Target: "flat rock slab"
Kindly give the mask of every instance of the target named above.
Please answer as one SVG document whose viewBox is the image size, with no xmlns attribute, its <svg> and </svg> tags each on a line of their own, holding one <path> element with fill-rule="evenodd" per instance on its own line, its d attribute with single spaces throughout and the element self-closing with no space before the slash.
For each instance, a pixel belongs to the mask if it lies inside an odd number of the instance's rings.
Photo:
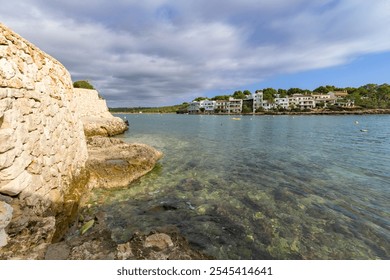
<svg viewBox="0 0 390 280">
<path fill-rule="evenodd" d="M 147 145 L 143 144 L 132 144 L 126 143 L 119 139 L 104 137 L 99 137 L 95 136 L 88 140 L 88 146 L 89 158 L 87 162 L 87 168 L 90 172 L 90 187 L 109 188 L 127 187 L 130 183 L 144 175 L 153 169 L 158 160 L 162 157 L 162 153 Z"/>
</svg>

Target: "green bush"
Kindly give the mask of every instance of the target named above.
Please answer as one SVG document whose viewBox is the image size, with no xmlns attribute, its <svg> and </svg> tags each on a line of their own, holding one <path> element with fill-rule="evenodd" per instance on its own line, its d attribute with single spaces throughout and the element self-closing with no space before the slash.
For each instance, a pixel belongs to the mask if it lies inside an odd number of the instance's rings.
<svg viewBox="0 0 390 280">
<path fill-rule="evenodd" d="M 73 87 L 75 88 L 92 89 L 93 91 L 94 87 L 88 82 L 90 81 L 83 80 L 79 80 L 81 81 L 77 81 L 73 83 Z"/>
</svg>

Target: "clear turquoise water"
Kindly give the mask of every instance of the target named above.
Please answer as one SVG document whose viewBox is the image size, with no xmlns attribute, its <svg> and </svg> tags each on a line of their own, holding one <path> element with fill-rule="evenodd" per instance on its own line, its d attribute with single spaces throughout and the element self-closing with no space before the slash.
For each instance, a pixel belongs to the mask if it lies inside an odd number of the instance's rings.
<svg viewBox="0 0 390 280">
<path fill-rule="evenodd" d="M 95 198 L 102 203 L 99 207 L 105 212 L 115 241 L 126 242 L 135 231 L 148 232 L 159 227 L 174 226 L 197 248 L 219 259 L 390 259 L 390 116 L 245 116 L 233 121 L 229 116 L 154 115 L 125 115 L 130 123 L 130 130 L 122 137 L 125 141 L 146 143 L 164 152 L 165 156 L 151 173 L 131 185 L 126 189 L 94 192 Z"/>
</svg>

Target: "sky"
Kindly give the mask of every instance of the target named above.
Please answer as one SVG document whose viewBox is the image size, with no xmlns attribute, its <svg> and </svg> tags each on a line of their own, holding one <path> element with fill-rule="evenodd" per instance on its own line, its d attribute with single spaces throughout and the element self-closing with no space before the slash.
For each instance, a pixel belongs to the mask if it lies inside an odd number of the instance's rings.
<svg viewBox="0 0 390 280">
<path fill-rule="evenodd" d="M 390 83 L 390 0 L 188 0 L 184 1 L 162 0 L 51 0 L 20 0 L 16 1 L 0 0 L 0 21 L 62 63 L 72 75 L 72 80 L 89 80 L 107 101 L 109 107 L 127 107 L 172 105 L 190 101 L 199 96 L 211 97 L 223 94 L 231 94 L 236 90 L 255 90 L 269 87 L 286 89 L 297 87 L 312 90 L 321 85 L 350 86 L 356 87 L 370 83 Z"/>
</svg>

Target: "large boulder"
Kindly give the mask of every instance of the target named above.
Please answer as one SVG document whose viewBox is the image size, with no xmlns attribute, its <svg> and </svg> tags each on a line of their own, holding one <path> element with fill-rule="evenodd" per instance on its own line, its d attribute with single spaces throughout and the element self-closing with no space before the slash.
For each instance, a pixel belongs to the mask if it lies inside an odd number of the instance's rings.
<svg viewBox="0 0 390 280">
<path fill-rule="evenodd" d="M 93 116 L 86 116 L 81 118 L 84 126 L 84 132 L 86 137 L 99 136 L 112 136 L 120 134 L 127 130 L 128 128 L 124 121 L 120 117 L 116 117 L 112 116 L 107 117 Z"/>
<path fill-rule="evenodd" d="M 115 188 L 128 186 L 130 183 L 144 175 L 153 169 L 156 163 L 162 156 L 161 152 L 147 145 L 141 144 L 132 144 L 126 143 L 119 139 L 114 138 L 100 137 L 95 137 L 88 139 L 88 144 L 89 158 L 86 166 L 90 173 L 90 178 L 89 185 L 93 188 L 97 187 L 102 188 Z"/>
</svg>

